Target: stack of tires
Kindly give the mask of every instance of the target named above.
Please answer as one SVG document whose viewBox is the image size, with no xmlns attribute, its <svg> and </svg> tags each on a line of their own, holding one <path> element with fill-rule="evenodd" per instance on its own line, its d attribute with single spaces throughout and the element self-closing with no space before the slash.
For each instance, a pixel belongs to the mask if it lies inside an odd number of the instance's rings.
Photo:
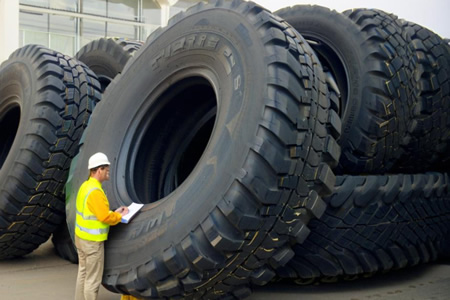
<svg viewBox="0 0 450 300">
<path fill-rule="evenodd" d="M 294 279 L 299 284 L 334 281 L 341 279 L 360 277 L 432 261 L 449 254 L 450 222 L 450 209 L 448 168 L 450 79 L 450 54 L 448 45 L 439 36 L 417 24 L 397 19 L 394 15 L 372 9 L 355 9 L 339 13 L 320 6 L 296 6 L 279 10 L 275 13 L 283 18 L 304 36 L 318 55 L 323 65 L 336 80 L 341 102 L 342 134 L 339 141 L 342 151 L 339 166 L 334 170 L 338 175 L 332 196 L 325 199 L 328 206 L 323 218 L 310 222 L 311 233 L 305 243 L 294 246 L 295 256 L 286 267 L 282 267 L 277 270 L 278 277 Z"/>
<path fill-rule="evenodd" d="M 106 258 L 103 285 L 111 291 L 145 299 L 176 298 L 244 298 L 251 293 L 251 285 L 263 285 L 276 277 L 292 279 L 299 283 L 353 278 L 432 261 L 450 251 L 450 192 L 447 155 L 450 136 L 450 52 L 448 44 L 431 31 L 379 10 L 359 9 L 338 13 L 319 6 L 295 6 L 272 13 L 251 2 L 236 0 L 202 2 L 173 17 L 167 26 L 152 33 L 146 43 L 102 38 L 83 47 L 74 59 L 36 45 L 23 47 L 0 67 L 0 145 L 0 259 L 28 254 L 54 232 L 53 241 L 60 255 L 76 263 L 76 253 L 63 220 L 73 236 L 76 192 L 86 178 L 88 157 L 101 150 L 111 159 L 111 179 L 103 185 L 112 207 L 139 202 L 146 205 L 131 223 L 112 227 L 105 248 Z"/>
</svg>

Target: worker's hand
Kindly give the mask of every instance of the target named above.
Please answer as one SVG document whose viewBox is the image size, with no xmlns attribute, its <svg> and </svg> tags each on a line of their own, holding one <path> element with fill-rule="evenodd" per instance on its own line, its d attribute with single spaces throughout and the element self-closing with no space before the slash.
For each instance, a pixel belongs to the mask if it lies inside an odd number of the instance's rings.
<svg viewBox="0 0 450 300">
<path fill-rule="evenodd" d="M 129 213 L 128 207 L 124 206 L 122 206 L 120 207 L 114 211 L 119 213 L 123 216 Z"/>
</svg>

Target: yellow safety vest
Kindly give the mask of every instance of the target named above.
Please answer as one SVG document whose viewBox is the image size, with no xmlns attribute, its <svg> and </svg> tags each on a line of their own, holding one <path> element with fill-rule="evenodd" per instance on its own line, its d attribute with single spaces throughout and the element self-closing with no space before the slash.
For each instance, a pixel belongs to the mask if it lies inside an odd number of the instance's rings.
<svg viewBox="0 0 450 300">
<path fill-rule="evenodd" d="M 76 218 L 75 234 L 79 237 L 85 240 L 101 242 L 107 240 L 109 229 L 109 225 L 98 220 L 96 216 L 89 210 L 87 203 L 87 199 L 91 192 L 95 190 L 99 190 L 104 193 L 100 182 L 94 178 L 90 178 L 82 184 L 78 192 L 76 202 L 76 207 L 77 211 Z"/>
</svg>

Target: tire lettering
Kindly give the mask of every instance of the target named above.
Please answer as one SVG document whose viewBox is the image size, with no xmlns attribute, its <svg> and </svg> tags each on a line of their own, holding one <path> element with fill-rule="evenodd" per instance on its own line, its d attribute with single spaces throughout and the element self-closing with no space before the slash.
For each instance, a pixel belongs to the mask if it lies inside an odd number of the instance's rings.
<svg viewBox="0 0 450 300">
<path fill-rule="evenodd" d="M 186 50 L 195 49 L 202 49 L 215 50 L 220 41 L 220 40 L 217 36 L 213 35 L 202 34 L 202 35 L 193 34 L 178 39 L 173 42 L 163 49 L 151 59 L 151 66 L 152 70 L 157 69 L 160 65 L 161 59 L 166 59 Z"/>
<path fill-rule="evenodd" d="M 150 231 L 157 227 L 162 225 L 164 220 L 172 216 L 175 206 L 174 202 L 173 204 L 169 204 L 164 206 L 162 210 L 163 211 L 160 211 L 156 217 L 152 218 L 147 221 L 147 231 Z"/>
<path fill-rule="evenodd" d="M 176 41 L 172 44 L 172 55 L 177 53 L 178 52 L 179 52 L 184 48 L 185 44 L 186 38 L 182 38 Z"/>
<path fill-rule="evenodd" d="M 206 35 L 201 35 L 199 41 L 198 45 L 200 48 L 203 47 L 204 42 L 206 39 Z"/>
<path fill-rule="evenodd" d="M 233 67 L 234 67 L 235 63 L 234 57 L 231 49 L 227 46 L 223 48 L 223 53 L 226 59 L 227 63 L 227 65 L 225 65 L 226 71 L 228 75 L 230 74 Z"/>
<path fill-rule="evenodd" d="M 235 77 L 234 82 L 234 90 L 238 90 L 240 88 L 241 84 L 241 75 L 239 74 Z"/>
<path fill-rule="evenodd" d="M 216 49 L 217 45 L 219 41 L 219 39 L 217 37 L 211 36 L 207 39 L 207 42 L 205 44 L 205 48 L 211 49 L 212 50 Z"/>
</svg>

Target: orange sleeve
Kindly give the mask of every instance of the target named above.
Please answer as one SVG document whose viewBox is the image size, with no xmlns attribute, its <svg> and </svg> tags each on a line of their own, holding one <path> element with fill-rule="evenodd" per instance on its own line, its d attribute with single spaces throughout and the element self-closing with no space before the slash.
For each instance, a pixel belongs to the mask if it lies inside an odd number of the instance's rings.
<svg viewBox="0 0 450 300">
<path fill-rule="evenodd" d="M 98 220 L 109 225 L 115 225 L 119 223 L 122 217 L 120 213 L 114 212 L 110 210 L 108 201 L 105 194 L 99 190 L 93 190 L 89 195 L 87 201 L 87 205 L 90 211 L 96 216 Z"/>
</svg>

